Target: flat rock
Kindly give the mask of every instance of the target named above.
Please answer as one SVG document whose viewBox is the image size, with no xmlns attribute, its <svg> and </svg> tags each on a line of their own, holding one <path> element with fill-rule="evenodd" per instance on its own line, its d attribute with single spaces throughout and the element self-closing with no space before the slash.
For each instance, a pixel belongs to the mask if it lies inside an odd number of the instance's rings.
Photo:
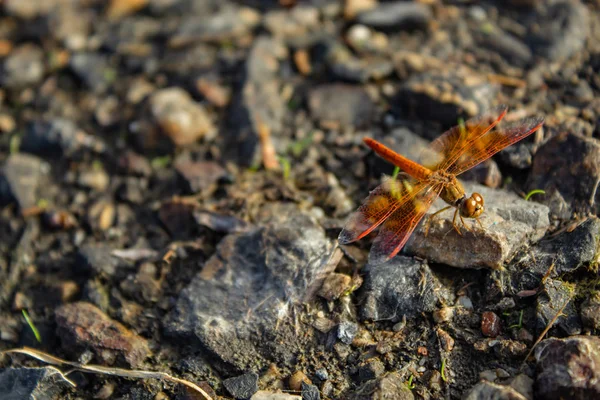
<svg viewBox="0 0 600 400">
<path fill-rule="evenodd" d="M 539 197 L 539 201 L 549 206 L 553 215 L 563 219 L 569 219 L 574 212 L 585 214 L 590 211 L 597 215 L 600 211 L 600 191 L 595 191 L 596 184 L 600 178 L 600 141 L 594 138 L 590 138 L 574 133 L 564 132 L 555 136 L 539 148 L 533 160 L 533 166 L 527 184 L 528 190 L 541 189 L 545 191 L 545 195 Z"/>
<path fill-rule="evenodd" d="M 38 200 L 39 191 L 50 170 L 50 166 L 45 162 L 37 157 L 30 155 L 20 153 L 10 154 L 4 165 L 0 170 L 0 203 L 4 203 L 15 202 L 21 210 L 34 206 Z"/>
<path fill-rule="evenodd" d="M 228 392 L 236 399 L 246 400 L 251 398 L 258 390 L 258 375 L 254 373 L 249 373 L 239 376 L 230 378 L 223 380 L 223 385 Z"/>
<path fill-rule="evenodd" d="M 535 349 L 536 369 L 535 398 L 546 400 L 557 400 L 567 398 L 577 400 L 600 398 L 600 338 L 593 336 L 575 336 L 565 339 L 550 338 L 543 341 Z"/>
<path fill-rule="evenodd" d="M 107 276 L 113 276 L 119 273 L 119 270 L 127 266 L 128 265 L 123 259 L 116 257 L 111 254 L 113 250 L 110 246 L 101 243 L 99 244 L 85 244 L 80 247 L 76 259 L 80 267 L 85 270 L 92 271 L 97 274 Z"/>
<path fill-rule="evenodd" d="M 491 34 L 481 32 L 476 36 L 478 41 L 483 48 L 488 49 L 497 53 L 505 59 L 510 64 L 520 67 L 525 67 L 532 61 L 533 57 L 531 50 L 528 46 L 516 37 L 496 27 Z"/>
<path fill-rule="evenodd" d="M 394 65 L 392 61 L 386 58 L 379 56 L 367 56 L 357 57 L 342 43 L 332 41 L 327 44 L 326 58 L 326 62 L 331 73 L 342 80 L 353 82 L 365 83 L 371 80 L 380 80 L 385 78 L 391 74 L 394 70 Z"/>
<path fill-rule="evenodd" d="M 560 311 L 560 315 L 553 324 L 552 327 L 558 329 L 567 335 L 575 335 L 581 333 L 582 327 L 580 318 L 572 298 L 574 290 L 573 285 L 555 279 L 547 278 L 542 285 L 543 292 L 536 298 L 536 323 L 537 331 L 541 333 L 551 322 Z"/>
<path fill-rule="evenodd" d="M 164 327 L 168 334 L 189 339 L 196 339 L 207 349 L 223 361 L 241 370 L 257 372 L 272 361 L 283 364 L 293 364 L 294 352 L 303 350 L 304 334 L 298 335 L 290 322 L 289 314 L 294 304 L 312 298 L 325 275 L 336 266 L 327 264 L 334 246 L 313 218 L 290 209 L 282 220 L 271 219 L 259 227 L 244 232 L 227 235 L 218 245 L 216 254 L 207 261 L 202 270 L 181 293 L 173 310 L 168 316 Z M 303 323 L 297 329 L 308 329 Z"/>
<path fill-rule="evenodd" d="M 408 110 L 423 119 L 437 121 L 448 127 L 456 125 L 459 118 L 465 116 L 469 118 L 480 114 L 490 108 L 500 88 L 498 85 L 490 83 L 486 77 L 478 74 L 474 71 L 463 67 L 459 67 L 424 72 L 413 75 L 401 85 L 397 96 L 393 104 L 395 108 L 404 113 Z"/>
<path fill-rule="evenodd" d="M 64 387 L 68 385 L 60 376 L 57 370 L 53 368 L 29 368 L 21 367 L 19 368 L 9 368 L 0 370 L 0 397 L 4 400 L 54 400 Z"/>
<path fill-rule="evenodd" d="M 433 14 L 431 10 L 427 5 L 413 2 L 393 1 L 394 2 L 381 3 L 375 7 L 359 13 L 356 18 L 359 23 L 381 30 L 398 30 L 416 28 L 422 28 L 426 26 L 429 20 L 433 19 Z"/>
<path fill-rule="evenodd" d="M 176 163 L 175 168 L 185 183 L 189 193 L 200 193 L 205 191 L 212 187 L 217 181 L 226 175 L 225 169 L 215 162 L 209 161 L 191 161 L 187 162 L 180 162 Z"/>
<path fill-rule="evenodd" d="M 105 145 L 103 141 L 93 136 L 78 128 L 74 122 L 68 119 L 60 118 L 56 118 L 49 120 L 36 120 L 29 124 L 22 139 L 20 149 L 23 151 L 47 157 L 52 157 L 69 156 L 78 151 L 78 150 L 87 149 L 97 152 L 101 152 L 105 150 Z"/>
<path fill-rule="evenodd" d="M 308 106 L 312 117 L 316 119 L 322 127 L 331 129 L 352 128 L 363 128 L 372 122 L 375 110 L 375 104 L 368 94 L 365 89 L 359 86 L 344 84 L 326 84 L 313 88 L 308 94 Z M 331 107 L 332 103 L 337 106 Z"/>
<path fill-rule="evenodd" d="M 463 182 L 467 196 L 474 192 L 481 194 L 484 199 L 485 213 L 480 217 L 484 230 L 473 220 L 464 220 L 471 231 L 467 231 L 459 222 L 462 236 L 453 229 L 452 220 L 455 210 L 449 210 L 440 214 L 431 222 L 428 236 L 424 237 L 427 214 L 405 246 L 405 251 L 433 262 L 441 263 L 461 268 L 487 268 L 496 269 L 502 267 L 525 242 L 538 240 L 544 235 L 549 225 L 548 210 L 546 206 L 525 200 L 513 193 L 492 189 L 470 182 Z M 429 215 L 447 205 L 439 198 L 431 207 Z"/>
<path fill-rule="evenodd" d="M 63 348 L 77 358 L 83 349 L 91 349 L 101 363 L 113 364 L 121 356 L 131 367 L 139 366 L 150 353 L 147 341 L 129 330 L 122 324 L 113 320 L 94 305 L 84 302 L 78 302 L 61 306 L 56 310 L 55 315 L 58 336 L 61 340 Z"/>
<path fill-rule="evenodd" d="M 386 263 L 374 266 L 366 265 L 364 281 L 359 293 L 361 306 L 360 313 L 362 320 L 387 320 L 396 321 L 401 320 L 403 316 L 411 317 L 424 312 L 432 312 L 436 307 L 443 294 L 441 284 L 433 274 L 427 264 L 405 256 L 397 256 Z"/>
</svg>

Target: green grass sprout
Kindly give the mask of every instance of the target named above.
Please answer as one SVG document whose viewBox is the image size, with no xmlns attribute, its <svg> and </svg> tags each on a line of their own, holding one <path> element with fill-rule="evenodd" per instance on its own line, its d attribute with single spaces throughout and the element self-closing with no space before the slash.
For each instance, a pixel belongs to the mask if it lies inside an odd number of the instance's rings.
<svg viewBox="0 0 600 400">
<path fill-rule="evenodd" d="M 407 388 L 410 390 L 414 389 L 417 386 L 413 383 L 414 375 L 411 374 L 411 375 L 408 380 L 406 384 Z"/>
<path fill-rule="evenodd" d="M 39 332 L 33 322 L 29 316 L 29 315 L 25 309 L 22 309 L 22 313 L 25 319 L 33 333 L 36 339 L 40 344 L 41 342 L 41 337 Z"/>
<path fill-rule="evenodd" d="M 397 166 L 395 166 L 392 174 L 392 178 L 395 180 L 397 177 L 400 171 L 400 168 Z"/>
<path fill-rule="evenodd" d="M 445 382 L 447 382 L 447 378 L 445 374 L 446 360 L 445 358 L 442 359 L 441 372 L 440 370 L 442 379 Z"/>
<path fill-rule="evenodd" d="M 535 190 L 531 190 L 525 197 L 525 200 L 528 201 L 531 197 L 532 196 L 536 194 L 545 194 L 545 191 L 540 189 L 533 189 Z"/>
<path fill-rule="evenodd" d="M 171 157 L 170 155 L 166 155 L 164 156 L 156 157 L 151 160 L 151 166 L 156 169 L 161 169 L 167 167 L 171 161 Z"/>
<path fill-rule="evenodd" d="M 279 156 L 278 159 L 283 169 L 283 176 L 284 180 L 288 180 L 290 176 L 291 166 L 290 160 L 287 157 L 283 156 Z"/>
<path fill-rule="evenodd" d="M 19 150 L 21 142 L 21 136 L 18 134 L 14 134 L 11 138 L 9 144 L 9 153 L 11 154 L 15 154 L 19 152 Z"/>
<path fill-rule="evenodd" d="M 512 324 L 514 325 L 509 326 L 509 329 L 514 328 L 520 329 L 522 327 L 523 317 L 524 310 L 521 310 L 519 315 L 519 319 L 517 324 Z"/>
</svg>

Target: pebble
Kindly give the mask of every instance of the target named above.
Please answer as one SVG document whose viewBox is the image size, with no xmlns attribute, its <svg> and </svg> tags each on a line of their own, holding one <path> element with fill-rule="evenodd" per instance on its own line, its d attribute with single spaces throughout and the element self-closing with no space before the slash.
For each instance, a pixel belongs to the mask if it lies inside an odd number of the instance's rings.
<svg viewBox="0 0 600 400">
<path fill-rule="evenodd" d="M 0 398 L 8 400 L 29 399 L 45 399 L 56 398 L 68 385 L 64 380 L 56 379 L 56 369 L 47 367 L 39 368 L 30 368 L 20 367 L 18 368 L 7 368 L 0 370 Z"/>
<path fill-rule="evenodd" d="M 491 337 L 496 337 L 500 334 L 501 326 L 501 322 L 499 317 L 495 313 L 490 311 L 487 311 L 482 314 L 481 325 L 481 330 L 484 336 Z"/>
<path fill-rule="evenodd" d="M 16 89 L 21 89 L 24 87 L 40 83 L 43 78 L 45 73 L 44 60 L 44 55 L 41 49 L 36 46 L 30 45 L 23 45 L 14 49 L 4 60 L 1 66 L 0 82 L 4 87 Z"/>
<path fill-rule="evenodd" d="M 371 122 L 375 112 L 375 107 L 374 103 L 366 91 L 361 87 L 352 85 L 338 84 L 328 84 L 319 86 L 309 92 L 307 100 L 311 116 L 317 120 L 322 127 L 332 129 L 359 128 L 365 127 Z M 329 104 L 336 104 L 336 107 L 330 107 Z"/>
<path fill-rule="evenodd" d="M 312 384 L 312 383 L 305 373 L 299 370 L 295 372 L 289 377 L 289 379 L 288 384 L 290 389 L 294 391 L 300 391 L 302 388 L 303 384 Z"/>
<path fill-rule="evenodd" d="M 223 385 L 228 392 L 236 399 L 246 400 L 252 398 L 254 394 L 258 391 L 258 375 L 254 373 L 248 373 L 235 377 L 234 377 L 223 380 Z"/>
<path fill-rule="evenodd" d="M 374 7 L 363 11 L 358 14 L 356 19 L 360 23 L 381 30 L 400 30 L 414 28 L 424 28 L 433 17 L 431 10 L 427 5 L 418 3 L 398 1 L 391 1 L 393 2 L 381 3 Z"/>
</svg>

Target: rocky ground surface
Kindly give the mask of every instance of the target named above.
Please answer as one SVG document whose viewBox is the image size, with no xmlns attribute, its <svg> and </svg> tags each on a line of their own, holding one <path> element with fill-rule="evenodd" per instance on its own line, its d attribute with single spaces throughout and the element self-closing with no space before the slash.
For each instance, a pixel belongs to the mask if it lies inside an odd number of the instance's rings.
<svg viewBox="0 0 600 400">
<path fill-rule="evenodd" d="M 599 276 L 600 148 L 600 4 L 597 0 L 419 1 L 349 0 L 3 0 L 0 6 L 0 351 L 28 346 L 72 362 L 166 373 L 198 385 L 213 399 L 575 399 L 600 398 L 600 282 Z M 503 102 L 509 105 L 508 122 L 536 115 L 545 117 L 544 129 L 463 175 L 466 189 L 479 191 L 487 201 L 483 226 L 461 236 L 452 230 L 450 211 L 437 220 L 427 236 L 419 226 L 403 252 L 384 265 L 369 265 L 367 256 L 374 234 L 352 245 L 339 246 L 336 239 L 347 217 L 392 168 L 361 144 L 368 134 L 411 158 L 447 128 Z M 55 367 L 23 355 L 0 354 L 0 399 L 195 399 L 207 397 L 175 382 L 72 371 L 64 380 Z"/>
</svg>

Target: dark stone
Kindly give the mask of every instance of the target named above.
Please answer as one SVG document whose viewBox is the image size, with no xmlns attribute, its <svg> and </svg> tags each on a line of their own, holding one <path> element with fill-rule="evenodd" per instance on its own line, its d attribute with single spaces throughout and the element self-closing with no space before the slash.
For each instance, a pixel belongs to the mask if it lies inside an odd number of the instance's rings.
<svg viewBox="0 0 600 400">
<path fill-rule="evenodd" d="M 308 105 L 311 115 L 324 127 L 338 129 L 349 128 L 363 128 L 372 122 L 375 111 L 375 106 L 372 100 L 368 94 L 362 87 L 342 84 L 325 84 L 317 87 L 311 90 L 308 95 Z M 333 103 L 336 107 L 332 107 Z"/>
<path fill-rule="evenodd" d="M 104 151 L 105 147 L 104 143 L 99 139 L 87 134 L 81 130 L 70 120 L 60 118 L 56 118 L 49 121 L 45 121 L 41 120 L 32 122 L 27 128 L 24 136 L 21 142 L 21 150 L 29 153 L 56 158 L 66 155 L 70 155 L 80 149 L 89 149 L 93 151 L 100 152 Z"/>
<path fill-rule="evenodd" d="M 546 400 L 557 400 L 566 398 L 574 400 L 583 400 L 600 398 L 600 338 L 593 336 L 576 336 L 564 339 L 551 338 L 543 341 L 535 349 L 536 369 L 535 398 Z"/>
<path fill-rule="evenodd" d="M 327 44 L 326 58 L 326 62 L 331 73 L 341 80 L 352 82 L 364 83 L 370 80 L 380 80 L 389 76 L 393 72 L 394 68 L 393 62 L 385 58 L 377 56 L 364 56 L 360 58 L 356 56 L 344 45 L 333 41 Z"/>
<path fill-rule="evenodd" d="M 549 206 L 552 214 L 561 219 L 569 219 L 574 211 L 586 215 L 590 210 L 595 214 L 600 213 L 600 191 L 594 191 L 600 178 L 600 143 L 597 139 L 585 137 L 575 133 L 564 132 L 555 136 L 538 149 L 533 161 L 533 165 L 527 185 L 529 190 L 540 189 L 545 190 L 545 195 L 541 196 L 538 200 Z"/>
<path fill-rule="evenodd" d="M 522 67 L 526 66 L 531 62 L 533 57 L 530 48 L 520 40 L 498 28 L 490 34 L 483 33 L 478 36 L 478 40 L 483 48 L 488 49 L 497 53 L 505 59 L 509 63 L 516 66 Z"/>
<path fill-rule="evenodd" d="M 528 400 L 529 398 L 523 395 L 513 388 L 509 386 L 486 381 L 481 381 L 468 391 L 463 398 L 463 400 L 489 400 L 493 399 L 500 400 Z"/>
<path fill-rule="evenodd" d="M 78 53 L 71 56 L 69 65 L 72 71 L 91 89 L 95 92 L 102 92 L 106 91 L 116 77 L 117 71 L 112 69 L 109 64 L 107 57 L 97 53 Z"/>
<path fill-rule="evenodd" d="M 182 162 L 176 163 L 175 167 L 179 174 L 186 184 L 188 192 L 192 194 L 204 192 L 213 186 L 217 181 L 225 176 L 227 172 L 218 164 L 216 162 L 206 161 L 201 161 L 197 162 Z"/>
<path fill-rule="evenodd" d="M 371 400 L 384 399 L 407 400 L 413 400 L 414 396 L 412 392 L 407 386 L 401 374 L 397 372 L 391 372 L 378 379 L 368 381 L 350 393 L 350 395 L 346 397 L 350 400 Z"/>
<path fill-rule="evenodd" d="M 369 264 L 365 270 L 365 280 L 360 290 L 361 316 L 362 320 L 387 320 L 396 321 L 401 320 L 404 315 L 411 317 L 424 312 L 433 312 L 441 296 L 441 285 L 432 273 L 428 265 L 412 258 L 397 256 L 386 263 L 374 266 Z"/>
<path fill-rule="evenodd" d="M 320 392 L 317 386 L 310 384 L 305 383 L 307 382 L 302 382 L 302 400 L 319 400 L 321 399 L 320 394 Z"/>
<path fill-rule="evenodd" d="M 258 371 L 273 362 L 283 365 L 293 365 L 294 353 L 304 350 L 309 336 L 295 331 L 309 328 L 302 323 L 296 327 L 290 321 L 291 308 L 299 302 L 313 297 L 324 276 L 336 267 L 327 263 L 334 247 L 320 226 L 310 217 L 291 208 L 279 218 L 273 217 L 261 226 L 242 233 L 229 234 L 219 243 L 216 253 L 205 263 L 201 273 L 193 279 L 190 285 L 181 292 L 176 304 L 165 323 L 167 333 L 188 339 L 195 338 L 207 349 L 224 362 L 242 370 Z"/>
<path fill-rule="evenodd" d="M 600 294 L 596 292 L 586 299 L 584 301 L 581 306 L 580 316 L 583 324 L 585 328 L 596 332 L 600 331 Z"/>
<path fill-rule="evenodd" d="M 433 14 L 427 5 L 418 3 L 399 1 L 392 1 L 394 2 L 382 3 L 372 9 L 370 9 L 359 14 L 356 19 L 360 23 L 377 29 L 393 31 L 400 30 L 426 27 L 427 23 L 433 18 Z"/>
<path fill-rule="evenodd" d="M 385 367 L 383 363 L 378 359 L 374 358 L 365 362 L 363 365 L 359 366 L 357 379 L 359 383 L 361 383 L 378 378 L 385 372 Z"/>
<path fill-rule="evenodd" d="M 25 154 L 16 153 L 9 156 L 4 165 L 0 170 L 0 204 L 14 202 L 23 210 L 36 205 L 38 199 L 39 191 L 50 169 L 49 165 L 37 157 Z"/>
<path fill-rule="evenodd" d="M 500 152 L 498 154 L 502 162 L 514 168 L 521 169 L 525 169 L 531 167 L 533 161 L 533 157 L 531 151 L 530 146 L 524 143 L 518 143 L 513 145 L 506 148 Z"/>
<path fill-rule="evenodd" d="M 536 323 L 537 331 L 541 333 L 550 323 L 555 316 L 560 312 L 560 316 L 556 320 L 552 326 L 559 329 L 564 333 L 568 335 L 575 335 L 581 333 L 582 328 L 580 319 L 576 308 L 573 302 L 573 295 L 574 287 L 570 284 L 555 279 L 547 278 L 543 284 L 543 292 L 537 297 L 536 316 Z M 561 308 L 568 302 L 568 303 L 561 313 Z"/>
<path fill-rule="evenodd" d="M 18 368 L 9 368 L 0 370 L 0 397 L 4 400 L 23 400 L 27 399 L 44 400 L 54 400 L 56 397 L 67 384 L 60 376 L 54 368 L 29 368 L 22 367 Z"/>
<path fill-rule="evenodd" d="M 223 385 L 230 394 L 236 399 L 247 400 L 251 398 L 258 390 L 258 375 L 254 373 L 248 373 L 240 376 L 230 378 L 223 380 Z"/>
<path fill-rule="evenodd" d="M 111 253 L 113 249 L 104 244 L 87 244 L 80 247 L 77 258 L 79 266 L 87 270 L 93 271 L 97 274 L 102 274 L 108 276 L 114 276 L 122 268 L 127 266 L 124 260 L 118 257 L 114 257 Z"/>
</svg>

